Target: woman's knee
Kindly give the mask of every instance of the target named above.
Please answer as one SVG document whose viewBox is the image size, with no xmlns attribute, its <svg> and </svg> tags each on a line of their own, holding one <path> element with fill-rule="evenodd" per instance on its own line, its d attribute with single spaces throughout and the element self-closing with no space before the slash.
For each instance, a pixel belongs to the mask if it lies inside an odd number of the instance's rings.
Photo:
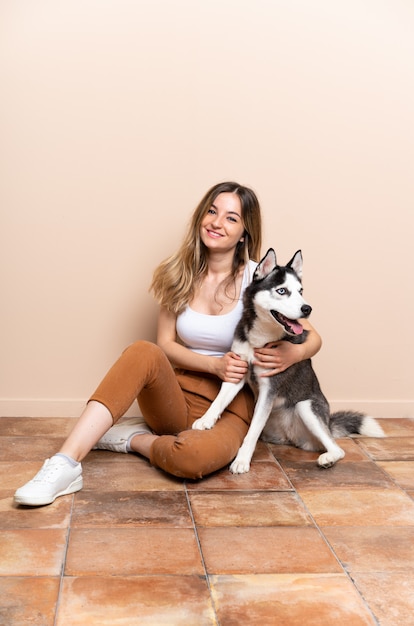
<svg viewBox="0 0 414 626">
<path fill-rule="evenodd" d="M 169 362 L 163 350 L 155 343 L 145 340 L 138 340 L 126 348 L 122 354 L 121 358 L 132 365 L 145 363 L 147 371 L 152 373 L 154 375 L 161 369 L 166 367 Z"/>
<path fill-rule="evenodd" d="M 202 472 L 193 450 L 187 444 L 186 439 L 181 432 L 179 435 L 164 435 L 158 438 L 153 444 L 151 449 L 150 460 L 151 464 L 171 474 L 180 478 L 189 478 L 193 479 L 202 477 Z"/>
<path fill-rule="evenodd" d="M 156 358 L 161 358 L 165 356 L 165 355 L 161 348 L 156 344 L 152 342 L 145 340 L 138 340 L 128 346 L 123 352 L 124 355 L 138 356 L 141 358 L 145 357 Z"/>
<path fill-rule="evenodd" d="M 211 431 L 205 431 L 187 430 L 182 432 L 177 436 L 170 437 L 166 436 L 160 437 L 153 445 L 151 455 L 152 464 L 177 477 L 191 479 L 200 479 L 229 465 L 236 455 L 243 439 L 240 435 L 222 439 L 218 442 Z"/>
</svg>

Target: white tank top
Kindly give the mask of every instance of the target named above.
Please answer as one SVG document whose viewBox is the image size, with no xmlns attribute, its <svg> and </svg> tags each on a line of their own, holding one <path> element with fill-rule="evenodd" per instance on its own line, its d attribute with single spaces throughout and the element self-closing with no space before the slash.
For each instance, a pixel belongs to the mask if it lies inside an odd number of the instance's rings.
<svg viewBox="0 0 414 626">
<path fill-rule="evenodd" d="M 236 325 L 241 318 L 243 307 L 243 294 L 246 287 L 251 281 L 257 263 L 250 260 L 244 271 L 243 276 L 239 299 L 233 309 L 228 313 L 220 315 L 210 315 L 197 312 L 187 306 L 182 313 L 177 316 L 176 325 L 177 335 L 185 346 L 191 350 L 198 353 L 207 355 L 220 357 L 230 350 Z"/>
</svg>

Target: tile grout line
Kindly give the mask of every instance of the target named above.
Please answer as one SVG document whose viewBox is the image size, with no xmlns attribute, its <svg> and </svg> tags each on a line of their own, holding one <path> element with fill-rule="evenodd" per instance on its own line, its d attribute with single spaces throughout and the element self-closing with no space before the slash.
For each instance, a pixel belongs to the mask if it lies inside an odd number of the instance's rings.
<svg viewBox="0 0 414 626">
<path fill-rule="evenodd" d="M 66 560 L 67 556 L 70 537 L 71 531 L 71 527 L 74 509 L 75 493 L 72 496 L 72 500 L 70 510 L 69 521 L 66 534 L 66 540 L 63 554 L 62 565 L 60 576 L 59 586 L 56 604 L 54 616 L 53 626 L 57 626 L 57 619 L 61 600 L 63 584 L 65 577 Z"/>
<path fill-rule="evenodd" d="M 334 556 L 343 571 L 343 573 L 352 586 L 370 614 L 371 614 L 372 618 L 374 621 L 375 625 L 379 625 L 379 621 L 374 613 L 372 608 L 363 595 L 355 583 L 350 573 L 344 565 L 327 538 L 323 531 L 319 526 L 311 517 L 321 537 L 327 546 Z"/>
<path fill-rule="evenodd" d="M 391 480 L 391 481 L 397 489 L 403 492 L 408 498 L 413 499 L 408 492 L 409 491 L 406 487 L 402 487 L 398 482 L 395 477 L 388 473 L 386 469 L 379 465 L 377 461 L 382 462 L 393 462 L 395 461 L 391 461 L 379 459 L 374 461 L 375 464 L 378 469 L 381 470 L 385 477 Z M 405 461 L 401 461 L 399 462 L 403 462 Z"/>
<path fill-rule="evenodd" d="M 184 480 L 184 486 L 187 503 L 190 516 L 193 524 L 193 528 L 202 564 L 205 574 L 205 578 L 209 593 L 216 622 L 216 626 L 220 626 L 220 624 L 216 610 L 216 606 L 213 598 L 209 575 L 208 574 L 204 557 L 199 536 L 197 526 L 194 517 L 188 491 L 187 485 Z"/>
</svg>

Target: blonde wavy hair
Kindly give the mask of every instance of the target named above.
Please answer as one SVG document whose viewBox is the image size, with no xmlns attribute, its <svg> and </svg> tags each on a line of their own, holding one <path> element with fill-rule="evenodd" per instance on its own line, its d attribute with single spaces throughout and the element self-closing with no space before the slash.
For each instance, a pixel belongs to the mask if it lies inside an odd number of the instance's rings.
<svg viewBox="0 0 414 626">
<path fill-rule="evenodd" d="M 259 262 L 261 245 L 261 212 L 259 203 L 255 193 L 250 189 L 235 182 L 224 182 L 216 185 L 207 191 L 194 212 L 181 245 L 177 252 L 162 262 L 155 270 L 150 288 L 159 304 L 175 314 L 179 314 L 192 299 L 198 286 L 207 272 L 207 250 L 200 237 L 200 225 L 207 212 L 219 194 L 224 193 L 235 193 L 240 199 L 244 229 L 243 240 L 237 244 L 235 251 L 232 270 L 224 285 L 226 289 L 234 284 L 240 269 L 251 259 Z"/>
</svg>

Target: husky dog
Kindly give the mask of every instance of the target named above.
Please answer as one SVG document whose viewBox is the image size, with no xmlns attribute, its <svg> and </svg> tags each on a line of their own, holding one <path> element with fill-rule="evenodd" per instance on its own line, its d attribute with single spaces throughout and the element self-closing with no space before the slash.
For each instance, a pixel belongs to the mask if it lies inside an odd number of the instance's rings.
<svg viewBox="0 0 414 626">
<path fill-rule="evenodd" d="M 270 377 L 259 377 L 264 368 L 253 364 L 255 347 L 262 347 L 271 342 L 282 340 L 303 344 L 308 333 L 297 320 L 309 317 L 312 309 L 302 296 L 302 255 L 299 249 L 285 267 L 277 265 L 275 251 L 270 248 L 255 270 L 251 284 L 245 289 L 243 314 L 236 328 L 231 350 L 249 363 L 248 373 L 244 379 L 237 384 L 224 381 L 218 395 L 204 415 L 193 423 L 193 428 L 201 430 L 212 428 L 222 413 L 247 381 L 256 396 L 255 408 L 249 430 L 229 470 L 236 474 L 248 472 L 252 456 L 259 437 L 268 442 L 293 445 L 308 451 L 325 451 L 318 458 L 318 466 L 328 468 L 344 457 L 344 452 L 333 439 L 355 433 L 373 437 L 383 437 L 384 433 L 378 423 L 372 418 L 361 413 L 344 411 L 330 414 L 329 404 L 321 390 L 310 359 L 296 363 L 283 372 Z"/>
</svg>

